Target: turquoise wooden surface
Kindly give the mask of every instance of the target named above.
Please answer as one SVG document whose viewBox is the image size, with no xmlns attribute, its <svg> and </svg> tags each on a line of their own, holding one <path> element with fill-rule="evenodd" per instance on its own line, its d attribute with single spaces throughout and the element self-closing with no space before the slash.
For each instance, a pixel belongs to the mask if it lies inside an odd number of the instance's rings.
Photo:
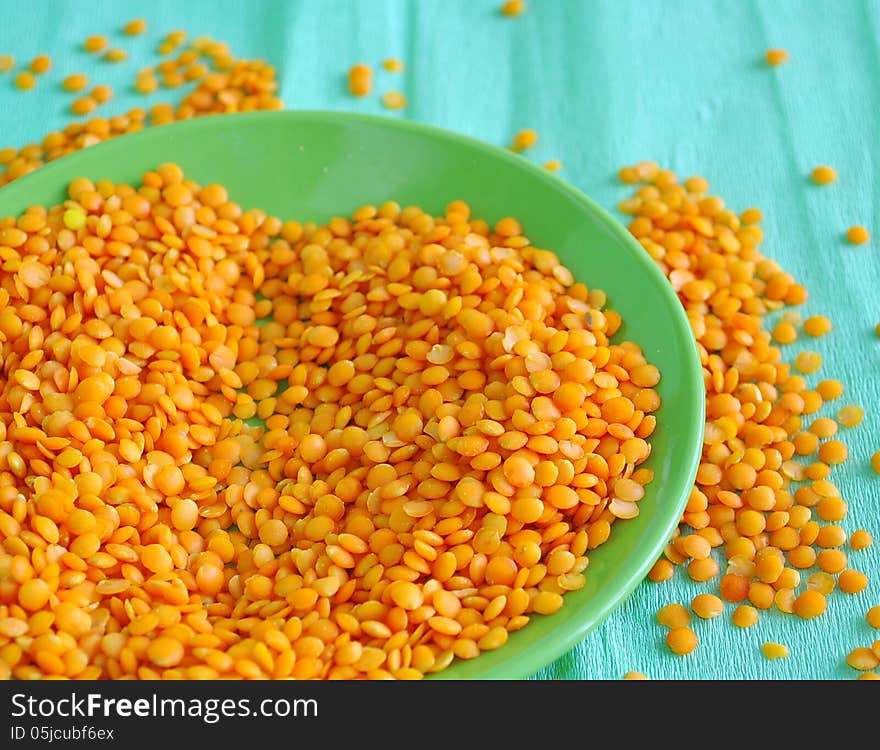
<svg viewBox="0 0 880 750">
<path fill-rule="evenodd" d="M 30 93 L 15 90 L 11 74 L 0 74 L 0 146 L 22 146 L 73 120 L 66 110 L 73 96 L 59 88 L 63 75 L 86 71 L 94 83 L 113 84 L 117 94 L 102 115 L 181 96 L 161 90 L 147 99 L 130 89 L 136 69 L 159 61 L 154 51 L 162 34 L 177 28 L 228 42 L 238 57 L 264 57 L 280 69 L 281 95 L 288 107 L 386 113 L 379 98 L 388 89 L 405 92 L 410 104 L 394 116 L 416 119 L 505 145 L 519 128 L 536 128 L 541 140 L 525 157 L 539 162 L 560 158 L 564 178 L 610 209 L 627 193 L 614 177 L 620 165 L 651 158 L 683 175 L 704 174 L 735 211 L 756 205 L 764 211 L 765 251 L 808 287 L 811 297 L 802 312 L 828 315 L 836 326 L 829 336 L 788 347 L 792 355 L 804 347 L 819 350 L 827 362 L 815 379 L 837 377 L 848 386 L 845 396 L 822 413 L 832 414 L 845 403 L 860 403 L 867 411 L 862 426 L 843 432 L 852 460 L 832 475 L 851 506 L 845 529 L 866 528 L 880 535 L 880 478 L 867 467 L 870 455 L 880 448 L 880 341 L 872 331 L 880 316 L 878 240 L 855 248 L 842 238 L 850 224 L 864 224 L 880 238 L 880 121 L 880 3 L 854 0 L 733 0 L 710 2 L 691 0 L 531 0 L 525 15 L 510 19 L 498 14 L 499 0 L 318 0 L 99 2 L 87 4 L 56 0 L 27 5 L 1 0 L 0 54 L 12 53 L 20 63 L 50 52 L 55 66 Z M 864 621 L 865 610 L 880 601 L 880 546 L 850 554 L 851 564 L 873 578 L 868 588 L 858 595 L 832 594 L 826 616 L 808 623 L 772 611 L 747 632 L 730 625 L 730 605 L 722 618 L 694 624 L 702 644 L 683 659 L 667 652 L 653 612 L 669 601 L 685 602 L 711 587 L 692 583 L 682 572 L 665 584 L 643 583 L 632 597 L 573 651 L 540 673 L 542 678 L 619 678 L 632 668 L 655 678 L 727 679 L 850 678 L 856 675 L 843 661 L 850 649 L 879 637 Z M 131 54 L 127 63 L 111 65 L 81 51 L 82 39 L 99 32 Z M 359 60 L 374 66 L 374 93 L 366 99 L 352 99 L 345 87 L 345 70 Z M 840 180 L 825 188 L 809 181 L 810 168 L 824 162 L 837 168 Z M 129 39 L 118 29 L 136 15 L 145 17 L 151 26 L 144 36 Z M 766 640 L 785 642 L 792 654 L 770 663 L 759 652 Z M 774 70 L 762 61 L 768 46 L 788 49 L 790 61 Z M 394 55 L 407 64 L 402 75 L 382 71 L 380 61 Z"/>
</svg>

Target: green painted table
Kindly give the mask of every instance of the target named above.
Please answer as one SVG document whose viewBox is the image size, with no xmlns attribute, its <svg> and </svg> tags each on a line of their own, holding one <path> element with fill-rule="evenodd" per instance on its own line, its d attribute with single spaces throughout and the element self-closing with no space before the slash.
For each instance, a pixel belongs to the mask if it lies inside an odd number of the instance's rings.
<svg viewBox="0 0 880 750">
<path fill-rule="evenodd" d="M 869 456 L 880 447 L 880 341 L 872 331 L 880 316 L 878 240 L 855 248 L 842 237 L 851 224 L 864 224 L 880 237 L 880 87 L 880 3 L 867 0 L 728 0 L 715 2 L 646 0 L 531 0 L 526 14 L 509 20 L 498 13 L 499 0 L 223 0 L 155 0 L 147 5 L 101 1 L 87 6 L 66 0 L 29 4 L 0 0 L 0 53 L 12 53 L 19 62 L 50 52 L 55 65 L 32 92 L 17 92 L 9 74 L 0 74 L 0 145 L 22 146 L 71 121 L 67 108 L 72 97 L 59 88 L 62 75 L 81 71 L 116 88 L 116 98 L 102 110 L 109 114 L 169 98 L 162 90 L 146 99 L 130 90 L 135 70 L 158 61 L 155 51 L 162 34 L 177 28 L 228 42 L 238 57 L 264 57 L 278 67 L 287 107 L 386 113 L 379 96 L 390 89 L 404 92 L 410 104 L 395 116 L 424 121 L 505 146 L 521 128 L 536 128 L 541 140 L 526 158 L 563 161 L 562 176 L 610 209 L 627 193 L 614 177 L 619 166 L 651 158 L 683 175 L 702 173 L 735 211 L 754 205 L 764 209 L 765 250 L 811 291 L 803 313 L 828 315 L 836 325 L 830 336 L 788 349 L 817 348 L 827 361 L 817 377 L 837 377 L 848 387 L 842 403 L 859 403 L 867 409 L 863 425 L 845 433 L 852 461 L 832 475 L 851 506 L 845 529 L 867 528 L 880 535 L 880 479 L 868 467 Z M 851 555 L 851 563 L 875 579 L 856 597 L 833 593 L 827 615 L 808 624 L 772 611 L 746 632 L 731 626 L 729 604 L 724 617 L 694 624 L 702 645 L 685 659 L 668 653 L 653 612 L 668 601 L 687 602 L 707 587 L 692 583 L 681 570 L 666 584 L 643 583 L 627 602 L 571 652 L 541 672 L 543 679 L 619 678 L 631 668 L 657 678 L 723 679 L 852 678 L 843 658 L 855 645 L 868 645 L 879 635 L 865 624 L 864 611 L 880 601 L 880 545 Z M 81 51 L 82 39 L 100 32 L 130 53 L 128 63 L 111 65 Z M 373 96 L 356 100 L 346 92 L 345 71 L 358 60 L 375 68 Z M 835 166 L 840 180 L 823 189 L 809 182 L 810 169 L 821 162 Z M 132 39 L 119 33 L 123 23 L 142 13 L 150 23 L 149 33 Z M 790 658 L 769 662 L 759 653 L 762 642 L 770 640 L 789 645 Z M 770 46 L 788 49 L 791 60 L 779 68 L 767 67 L 762 54 Z M 380 61 L 393 55 L 407 64 L 402 75 L 382 71 Z"/>
</svg>

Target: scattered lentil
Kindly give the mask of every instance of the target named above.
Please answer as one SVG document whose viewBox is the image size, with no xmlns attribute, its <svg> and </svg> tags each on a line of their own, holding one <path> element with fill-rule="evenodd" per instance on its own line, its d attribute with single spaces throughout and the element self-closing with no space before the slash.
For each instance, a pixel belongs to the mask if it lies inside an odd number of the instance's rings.
<svg viewBox="0 0 880 750">
<path fill-rule="evenodd" d="M 396 58 L 388 58 L 383 61 L 383 68 L 387 71 L 393 73 L 401 73 L 404 69 L 404 63 L 400 60 Z"/>
<path fill-rule="evenodd" d="M 86 51 L 94 53 L 102 51 L 108 44 L 107 38 L 101 35 L 94 35 L 88 37 L 85 41 L 83 46 Z"/>
<path fill-rule="evenodd" d="M 828 184 L 837 180 L 837 172 L 831 167 L 826 165 L 822 165 L 814 168 L 812 172 L 812 178 L 815 183 L 822 185 Z"/>
<path fill-rule="evenodd" d="M 532 129 L 524 129 L 515 134 L 511 148 L 516 152 L 520 152 L 533 146 L 538 142 L 538 135 L 536 131 Z"/>
<path fill-rule="evenodd" d="M 113 63 L 121 62 L 126 60 L 128 56 L 124 50 L 117 48 L 112 48 L 105 53 L 103 57 L 107 61 Z"/>
<path fill-rule="evenodd" d="M 848 594 L 855 594 L 864 590 L 868 584 L 868 579 L 866 575 L 858 571 L 851 569 L 845 569 L 838 574 L 838 585 L 841 590 Z"/>
<path fill-rule="evenodd" d="M 765 58 L 768 64 L 775 67 L 784 63 L 790 58 L 787 50 L 775 48 L 777 49 L 768 49 L 765 54 Z"/>
<path fill-rule="evenodd" d="M 21 71 L 16 74 L 14 81 L 17 88 L 21 90 L 30 90 L 36 86 L 36 79 L 33 73 L 29 71 Z"/>
<path fill-rule="evenodd" d="M 849 242 L 853 244 L 866 244 L 870 239 L 870 235 L 868 231 L 864 226 L 854 225 L 849 228 L 846 233 L 846 236 Z"/>
<path fill-rule="evenodd" d="M 850 428 L 857 426 L 862 422 L 864 415 L 864 411 L 859 405 L 849 405 L 840 409 L 838 413 L 837 418 L 841 425 L 845 427 Z"/>
<path fill-rule="evenodd" d="M 407 102 L 405 95 L 396 91 L 389 91 L 382 95 L 382 102 L 385 107 L 389 109 L 396 110 L 404 108 Z"/>
<path fill-rule="evenodd" d="M 765 642 L 762 646 L 762 652 L 765 657 L 770 660 L 774 660 L 780 658 L 786 658 L 789 654 L 789 650 L 785 645 L 773 642 Z"/>
<path fill-rule="evenodd" d="M 674 603 L 665 606 L 657 612 L 657 620 L 659 624 L 671 629 L 681 628 L 690 624 L 691 618 L 687 609 L 680 604 Z"/>
<path fill-rule="evenodd" d="M 829 333 L 832 329 L 832 323 L 827 317 L 819 315 L 815 315 L 807 318 L 803 324 L 804 329 L 807 334 L 814 337 L 819 337 Z"/>
<path fill-rule="evenodd" d="M 649 572 L 648 576 L 651 581 L 657 583 L 671 579 L 674 573 L 674 567 L 672 563 L 665 559 L 661 559 L 656 561 Z"/>
<path fill-rule="evenodd" d="M 511 17 L 517 16 L 523 13 L 526 8 L 526 3 L 522 0 L 506 0 L 501 7 L 501 13 L 506 16 Z"/>
<path fill-rule="evenodd" d="M 853 532 L 850 538 L 850 546 L 855 550 L 861 550 L 869 548 L 873 543 L 873 537 L 871 533 L 864 529 L 860 529 Z"/>
<path fill-rule="evenodd" d="M 62 85 L 67 91 L 76 92 L 83 90 L 88 84 L 88 78 L 86 74 L 80 73 L 77 73 L 66 76 L 63 80 Z"/>
<path fill-rule="evenodd" d="M 50 70 L 52 65 L 52 59 L 47 55 L 39 55 L 32 60 L 29 67 L 32 72 L 38 75 L 44 74 Z"/>
<path fill-rule="evenodd" d="M 703 619 L 710 619 L 721 615 L 723 611 L 723 603 L 720 598 L 712 594 L 699 594 L 691 601 L 691 608 L 693 612 Z"/>
<path fill-rule="evenodd" d="M 360 63 L 354 65 L 349 69 L 348 76 L 348 83 L 350 92 L 355 96 L 362 97 L 368 95 L 372 89 L 372 71 L 371 67 L 365 64 Z"/>
<path fill-rule="evenodd" d="M 671 629 L 667 634 L 666 641 L 668 648 L 674 653 L 678 655 L 686 655 L 694 651 L 698 644 L 698 639 L 694 631 L 690 628 L 685 626 Z"/>
<path fill-rule="evenodd" d="M 73 113 L 80 116 L 89 114 L 97 108 L 97 102 L 92 96 L 84 96 L 76 99 L 71 103 L 70 108 Z"/>
<path fill-rule="evenodd" d="M 880 657 L 877 656 L 872 649 L 865 647 L 858 647 L 849 653 L 845 661 L 851 668 L 862 671 L 868 671 L 880 666 Z"/>
<path fill-rule="evenodd" d="M 748 605 L 739 605 L 734 611 L 732 615 L 732 620 L 733 624 L 740 628 L 748 628 L 754 626 L 759 621 L 759 615 L 758 611 L 755 607 Z"/>
<path fill-rule="evenodd" d="M 134 36 L 142 34 L 146 31 L 148 26 L 144 18 L 138 18 L 126 23 L 123 27 L 123 32 L 130 36 Z"/>
</svg>

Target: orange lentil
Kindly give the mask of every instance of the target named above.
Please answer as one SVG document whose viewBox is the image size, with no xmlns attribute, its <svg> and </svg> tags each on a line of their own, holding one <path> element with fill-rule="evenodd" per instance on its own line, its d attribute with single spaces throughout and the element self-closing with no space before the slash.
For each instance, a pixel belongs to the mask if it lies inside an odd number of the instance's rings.
<svg viewBox="0 0 880 750">
<path fill-rule="evenodd" d="M 32 60 L 29 67 L 32 72 L 39 75 L 47 72 L 51 69 L 52 61 L 48 55 L 39 55 Z"/>
<path fill-rule="evenodd" d="M 0 73 L 10 72 L 15 66 L 15 60 L 13 56 L 6 54 L 0 54 Z"/>
<path fill-rule="evenodd" d="M 747 628 L 757 624 L 759 617 L 758 610 L 749 605 L 739 605 L 734 611 L 732 615 L 732 621 L 738 628 Z"/>
<path fill-rule="evenodd" d="M 762 652 L 767 659 L 773 660 L 786 657 L 789 655 L 789 651 L 787 647 L 782 644 L 771 642 L 765 642 L 762 646 Z"/>
<path fill-rule="evenodd" d="M 668 560 L 660 559 L 654 565 L 649 572 L 648 577 L 653 582 L 658 583 L 672 578 L 674 571 L 674 566 Z"/>
<path fill-rule="evenodd" d="M 870 241 L 870 235 L 868 231 L 864 226 L 854 225 L 847 230 L 846 235 L 848 241 L 853 244 L 864 244 Z"/>
<path fill-rule="evenodd" d="M 832 167 L 825 165 L 821 165 L 813 168 L 811 175 L 814 182 L 821 185 L 832 183 L 837 180 L 837 173 Z"/>
<path fill-rule="evenodd" d="M 389 72 L 394 73 L 401 73 L 404 69 L 404 65 L 402 61 L 396 58 L 386 58 L 382 64 L 384 69 Z"/>
<path fill-rule="evenodd" d="M 873 538 L 870 532 L 864 529 L 860 529 L 853 532 L 850 538 L 850 546 L 855 550 L 861 550 L 866 549 L 873 544 Z"/>
<path fill-rule="evenodd" d="M 538 135 L 536 131 L 532 129 L 524 129 L 515 134 L 511 147 L 514 151 L 519 152 L 534 146 L 538 140 Z"/>
<path fill-rule="evenodd" d="M 847 557 L 845 553 L 836 549 L 823 549 L 816 557 L 816 563 L 822 571 L 833 574 L 837 574 L 844 570 L 847 564 Z"/>
<path fill-rule="evenodd" d="M 782 321 L 777 324 L 773 330 L 773 339 L 781 344 L 790 344 L 797 340 L 797 331 L 794 325 L 786 321 Z"/>
<path fill-rule="evenodd" d="M 772 66 L 778 66 L 784 63 L 789 59 L 789 55 L 787 51 L 783 49 L 773 48 L 775 49 L 768 49 L 765 54 L 765 58 L 767 63 Z"/>
<path fill-rule="evenodd" d="M 557 159 L 552 159 L 544 163 L 544 168 L 551 172 L 555 172 L 559 171 L 562 167 L 562 162 Z"/>
<path fill-rule="evenodd" d="M 98 52 L 102 50 L 107 46 L 108 42 L 106 37 L 99 35 L 88 36 L 83 45 L 85 50 L 89 52 Z"/>
<path fill-rule="evenodd" d="M 838 425 L 834 420 L 826 417 L 822 417 L 813 421 L 809 429 L 811 433 L 822 439 L 833 437 L 837 433 Z"/>
<path fill-rule="evenodd" d="M 656 616 L 658 623 L 668 628 L 673 629 L 684 627 L 690 624 L 691 618 L 686 608 L 676 602 L 665 606 L 658 611 Z"/>
<path fill-rule="evenodd" d="M 112 88 L 110 86 L 102 84 L 94 87 L 91 93 L 91 97 L 99 104 L 107 103 L 112 98 L 113 92 Z"/>
<path fill-rule="evenodd" d="M 649 679 L 644 673 L 636 671 L 629 671 L 625 673 L 623 680 L 647 680 Z"/>
<path fill-rule="evenodd" d="M 855 594 L 865 589 L 868 584 L 868 579 L 866 575 L 858 571 L 851 569 L 845 569 L 838 574 L 838 585 L 841 590 L 849 594 Z"/>
<path fill-rule="evenodd" d="M 396 91 L 390 91 L 382 94 L 382 102 L 385 107 L 389 109 L 396 110 L 404 108 L 407 102 L 405 95 Z"/>
<path fill-rule="evenodd" d="M 818 352 L 810 351 L 803 351 L 798 354 L 795 359 L 795 366 L 800 373 L 809 374 L 816 372 L 821 367 L 822 361 L 822 357 Z"/>
<path fill-rule="evenodd" d="M 698 638 L 692 629 L 686 626 L 671 629 L 666 636 L 666 642 L 669 649 L 674 653 L 678 655 L 686 655 L 694 651 L 698 644 Z"/>
<path fill-rule="evenodd" d="M 850 428 L 857 426 L 862 422 L 864 415 L 864 410 L 857 405 L 847 405 L 839 410 L 837 418 L 841 425 L 845 427 Z"/>
<path fill-rule="evenodd" d="M 138 18 L 126 23 L 123 27 L 123 31 L 126 35 L 133 36 L 139 35 L 143 33 L 147 30 L 147 22 L 142 18 Z"/>
<path fill-rule="evenodd" d="M 372 88 L 372 69 L 367 65 L 359 63 L 350 68 L 348 74 L 348 83 L 350 92 L 355 96 L 362 97 L 368 95 Z"/>
<path fill-rule="evenodd" d="M 124 50 L 117 48 L 113 48 L 105 52 L 103 56 L 106 61 L 113 63 L 117 63 L 126 60 L 128 55 Z"/>
<path fill-rule="evenodd" d="M 85 115 L 94 111 L 97 107 L 97 103 L 95 99 L 89 96 L 88 96 L 78 98 L 71 103 L 70 108 L 73 113 L 77 115 Z"/>
<path fill-rule="evenodd" d="M 827 602 L 824 595 L 816 591 L 808 590 L 803 592 L 794 600 L 793 609 L 794 614 L 803 619 L 811 619 L 819 616 L 823 614 L 827 607 Z"/>
<path fill-rule="evenodd" d="M 809 316 L 804 322 L 803 326 L 806 333 L 811 336 L 816 337 L 822 336 L 830 332 L 832 328 L 832 323 L 827 317 L 819 315 Z"/>
<path fill-rule="evenodd" d="M 872 468 L 876 473 L 880 474 L 880 451 L 876 451 L 872 456 L 870 460 L 870 464 Z"/>
<path fill-rule="evenodd" d="M 848 450 L 846 445 L 840 441 L 836 440 L 829 440 L 819 445 L 818 454 L 819 459 L 825 463 L 834 465 L 843 463 L 848 458 Z"/>
<path fill-rule="evenodd" d="M 866 621 L 871 627 L 876 629 L 880 629 L 880 606 L 872 606 L 866 614 Z"/>
<path fill-rule="evenodd" d="M 699 594 L 691 601 L 691 608 L 701 619 L 710 619 L 721 615 L 723 611 L 723 601 L 718 597 L 711 594 Z"/>
<path fill-rule="evenodd" d="M 29 71 L 21 71 L 15 75 L 15 86 L 21 90 L 28 90 L 34 88 L 36 84 L 36 79 L 33 73 Z"/>
<path fill-rule="evenodd" d="M 520 15 L 525 11 L 526 7 L 524 0 L 506 0 L 501 7 L 501 13 L 506 16 L 511 17 Z"/>
<path fill-rule="evenodd" d="M 82 73 L 75 73 L 65 77 L 62 82 L 63 87 L 68 91 L 75 92 L 83 90 L 88 84 L 88 77 Z"/>
</svg>

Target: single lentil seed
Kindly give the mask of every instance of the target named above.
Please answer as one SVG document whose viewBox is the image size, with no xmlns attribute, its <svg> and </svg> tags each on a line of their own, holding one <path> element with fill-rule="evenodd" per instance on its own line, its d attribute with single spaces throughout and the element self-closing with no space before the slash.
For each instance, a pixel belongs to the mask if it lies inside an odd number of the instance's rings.
<svg viewBox="0 0 880 750">
<path fill-rule="evenodd" d="M 864 226 L 858 225 L 853 225 L 847 230 L 846 235 L 849 242 L 853 244 L 864 244 L 870 241 L 870 235 L 868 231 Z"/>
<path fill-rule="evenodd" d="M 29 71 L 20 71 L 15 78 L 15 86 L 21 90 L 28 90 L 34 88 L 36 84 L 36 79 L 33 73 Z"/>
<path fill-rule="evenodd" d="M 63 80 L 62 85 L 67 91 L 74 92 L 83 90 L 88 84 L 88 77 L 82 73 L 77 73 L 66 76 Z"/>
<path fill-rule="evenodd" d="M 526 3 L 522 0 L 506 0 L 501 7 L 501 12 L 504 16 L 511 17 L 517 16 L 523 13 L 526 8 Z"/>
<path fill-rule="evenodd" d="M 657 619 L 658 623 L 671 629 L 680 628 L 684 627 L 690 624 L 691 618 L 686 608 L 676 602 L 665 606 L 657 611 Z"/>
<path fill-rule="evenodd" d="M 776 48 L 772 49 L 768 49 L 765 54 L 765 58 L 768 64 L 775 67 L 787 62 L 789 55 L 787 51 L 783 49 Z"/>
<path fill-rule="evenodd" d="M 698 638 L 692 629 L 688 627 L 677 627 L 672 629 L 667 633 L 666 640 L 667 645 L 672 652 L 678 655 L 686 655 L 694 651 L 698 644 Z"/>
<path fill-rule="evenodd" d="M 512 146 L 512 150 L 519 152 L 532 147 L 538 142 L 538 135 L 536 131 L 532 129 L 524 129 L 516 133 L 513 139 Z"/>
<path fill-rule="evenodd" d="M 402 61 L 396 58 L 386 58 L 383 62 L 383 68 L 387 71 L 393 73 L 401 73 L 404 69 L 404 65 Z"/>
<path fill-rule="evenodd" d="M 789 650 L 785 645 L 773 642 L 765 642 L 762 646 L 762 652 L 767 659 L 774 660 L 780 658 L 786 658 L 789 654 Z"/>
<path fill-rule="evenodd" d="M 860 529 L 853 532 L 850 538 L 850 546 L 855 550 L 861 550 L 869 548 L 873 543 L 873 538 L 870 532 L 864 529 Z"/>
<path fill-rule="evenodd" d="M 350 68 L 348 74 L 348 83 L 350 92 L 355 96 L 362 97 L 368 95 L 372 88 L 372 69 L 365 64 L 359 63 Z"/>
<path fill-rule="evenodd" d="M 99 35 L 94 35 L 87 38 L 84 43 L 85 50 L 92 53 L 102 51 L 108 44 L 106 37 Z"/>
<path fill-rule="evenodd" d="M 44 74 L 50 70 L 52 65 L 52 59 L 47 55 L 39 55 L 32 60 L 29 67 L 32 72 L 38 75 Z"/>
<path fill-rule="evenodd" d="M 845 427 L 850 428 L 857 426 L 862 422 L 864 415 L 864 410 L 857 405 L 849 405 L 840 409 L 838 413 L 837 418 L 841 425 Z"/>
<path fill-rule="evenodd" d="M 738 628 L 747 628 L 757 624 L 759 617 L 758 610 L 750 605 L 739 605 L 734 611 L 732 615 L 732 621 Z"/>
<path fill-rule="evenodd" d="M 123 27 L 123 31 L 126 35 L 135 36 L 142 34 L 147 30 L 147 22 L 142 18 L 138 18 L 126 23 Z"/>
<path fill-rule="evenodd" d="M 817 184 L 824 185 L 836 181 L 837 177 L 837 173 L 832 167 L 825 165 L 815 167 L 812 171 L 812 179 Z"/>
<path fill-rule="evenodd" d="M 404 108 L 407 102 L 406 98 L 402 93 L 394 91 L 389 91 L 382 95 L 382 102 L 385 107 L 389 109 L 396 110 Z"/>
</svg>

